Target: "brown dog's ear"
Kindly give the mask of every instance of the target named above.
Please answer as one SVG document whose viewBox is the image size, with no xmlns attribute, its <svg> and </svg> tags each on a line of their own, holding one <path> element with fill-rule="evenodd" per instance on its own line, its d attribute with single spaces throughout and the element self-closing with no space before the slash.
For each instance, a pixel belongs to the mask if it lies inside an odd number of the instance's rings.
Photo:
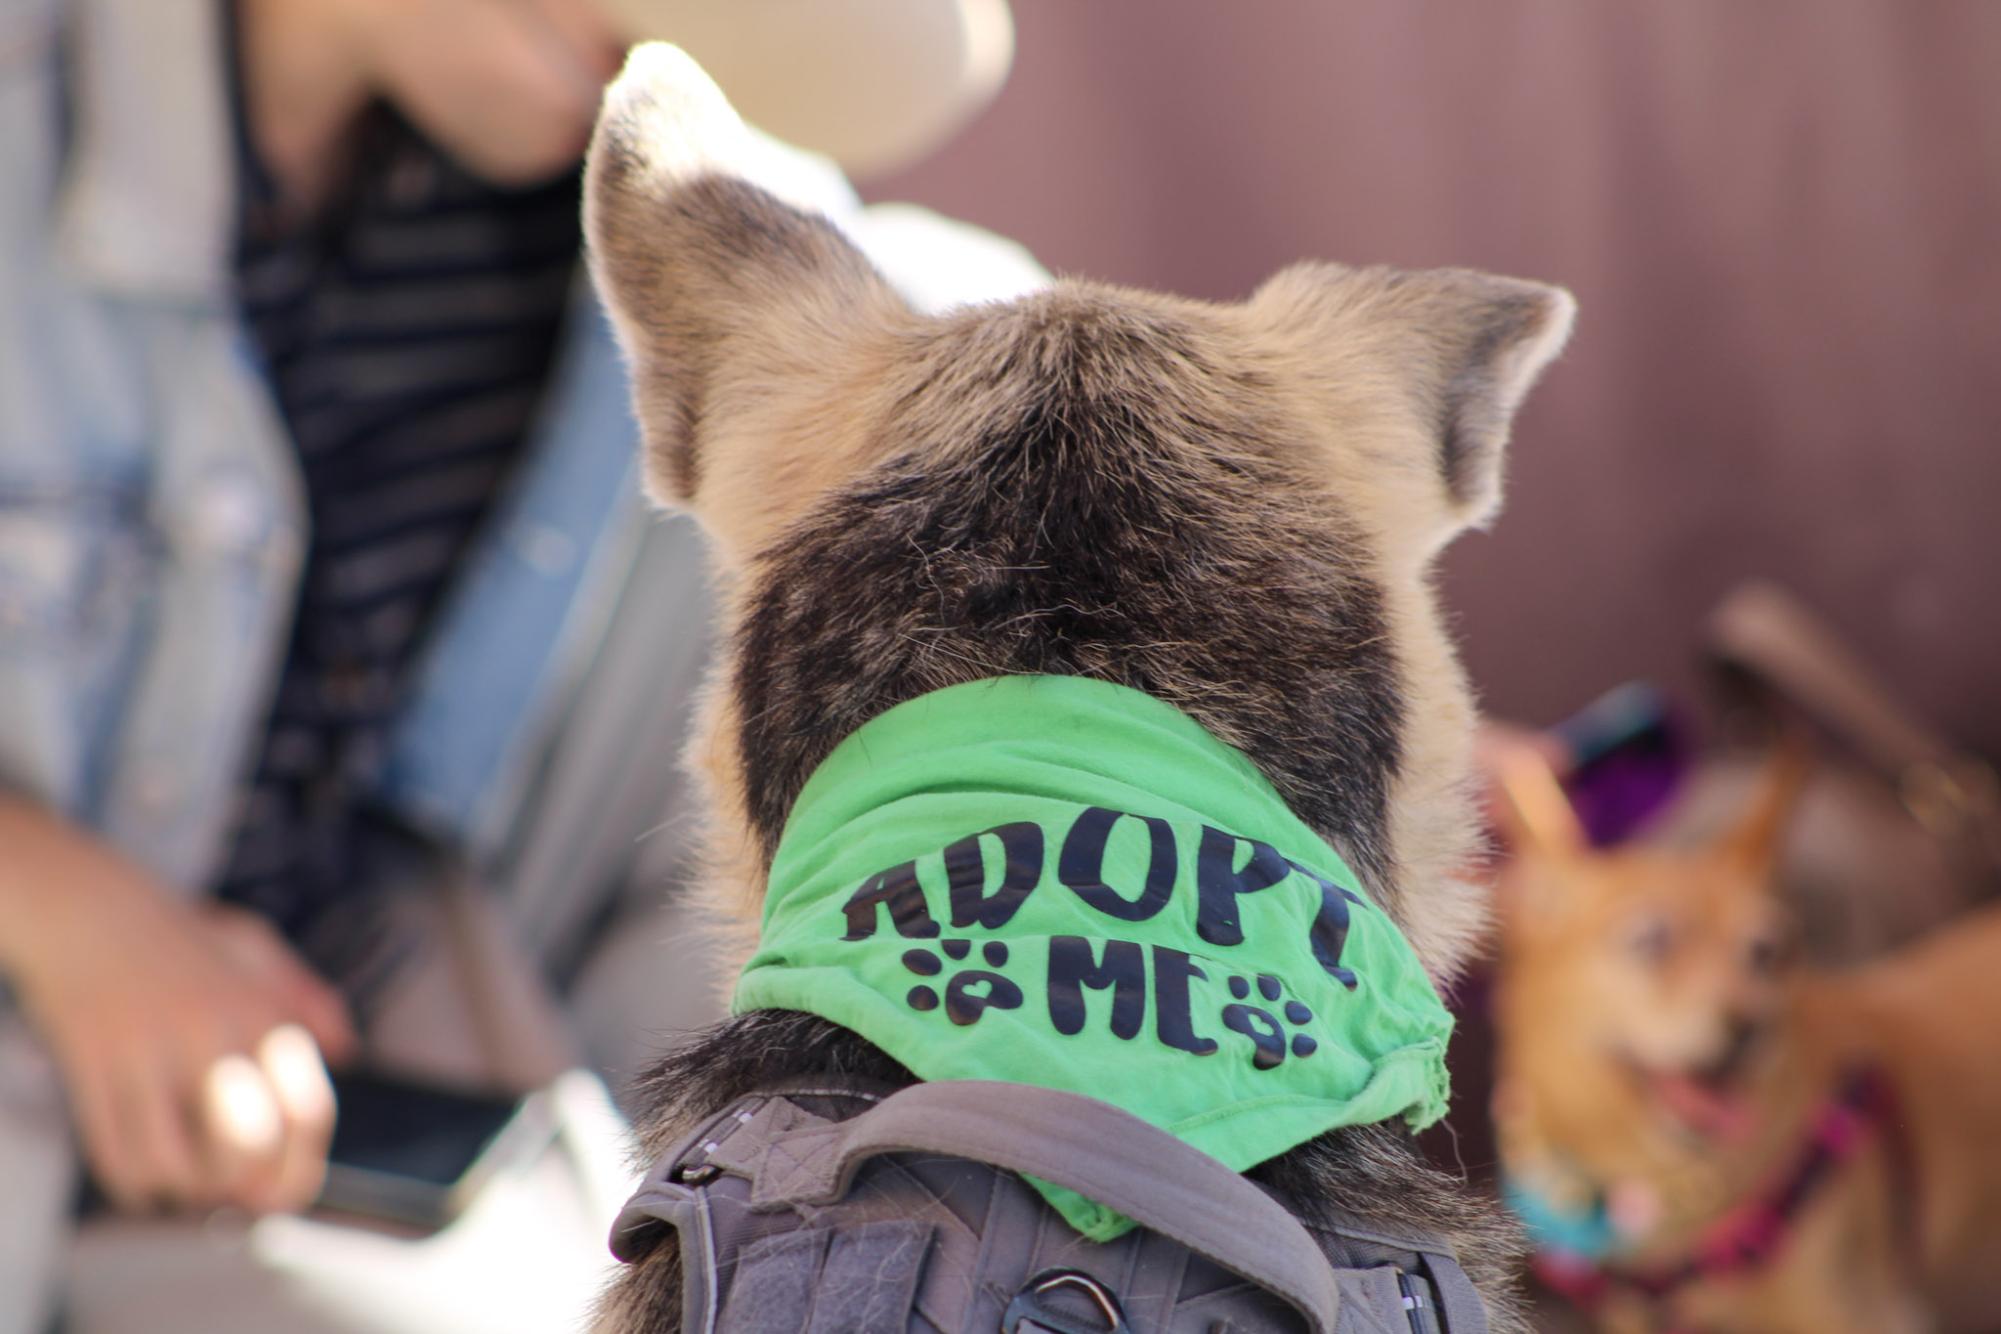
<svg viewBox="0 0 2001 1334">
<path fill-rule="evenodd" d="M 1445 504 L 1449 535 L 1489 520 L 1500 505 L 1503 457 L 1513 417 L 1541 370 L 1561 351 L 1574 322 L 1575 300 L 1556 286 L 1459 269 L 1409 271 L 1381 268 L 1357 270 L 1330 264 L 1305 264 L 1281 272 L 1262 287 L 1252 301 L 1316 340 L 1339 373 L 1400 387 L 1435 453 L 1429 461 Z"/>
<path fill-rule="evenodd" d="M 1810 745 L 1803 736 L 1790 732 L 1778 741 L 1756 775 L 1743 814 L 1737 824 L 1723 835 L 1716 848 L 1718 855 L 1749 871 L 1760 885 L 1771 886 L 1789 821 L 1811 767 Z"/>
<path fill-rule="evenodd" d="M 647 489 L 659 502 L 691 505 L 714 529 L 746 515 L 770 518 L 796 476 L 803 484 L 814 472 L 811 460 L 746 456 L 737 446 L 774 435 L 770 429 L 721 430 L 721 422 L 747 426 L 760 406 L 821 383 L 857 342 L 859 332 L 904 309 L 869 263 L 825 217 L 790 206 L 750 181 L 771 151 L 752 137 L 713 81 L 680 49 L 654 42 L 636 48 L 606 95 L 586 161 L 584 211 L 591 270 L 632 370 L 633 393 L 645 443 Z"/>
<path fill-rule="evenodd" d="M 1511 850 L 1520 855 L 1536 855 L 1563 861 L 1588 852 L 1589 839 L 1546 756 L 1530 742 L 1489 729 L 1482 734 L 1479 744 L 1482 764 L 1491 776 L 1498 800 L 1492 803 L 1499 830 Z"/>
<path fill-rule="evenodd" d="M 1564 792 L 1547 755 L 1534 736 L 1489 724 L 1481 730 L 1477 743 L 1480 768 L 1488 775 L 1490 819 L 1513 857 L 1503 868 L 1495 888 L 1495 905 L 1504 952 L 1511 953 L 1560 931 L 1575 918 L 1575 911 L 1590 900 L 1601 881 L 1587 870 L 1588 836 Z"/>
</svg>

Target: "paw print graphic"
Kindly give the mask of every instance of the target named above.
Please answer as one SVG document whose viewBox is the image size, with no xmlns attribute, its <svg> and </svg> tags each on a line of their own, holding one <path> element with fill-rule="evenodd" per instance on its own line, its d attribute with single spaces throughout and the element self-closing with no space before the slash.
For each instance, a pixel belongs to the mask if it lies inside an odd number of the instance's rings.
<svg viewBox="0 0 2001 1334">
<path fill-rule="evenodd" d="M 1287 1054 L 1303 1059 L 1317 1051 L 1317 1040 L 1303 1032 L 1293 1034 L 1288 1043 L 1286 1023 L 1299 1027 L 1313 1020 L 1312 1010 L 1298 1000 L 1286 1000 L 1280 1009 L 1284 1022 L 1268 1008 L 1249 1003 L 1252 983 L 1242 976 L 1233 975 L 1227 980 L 1230 991 L 1237 1002 L 1223 1007 L 1222 1020 L 1226 1027 L 1250 1039 L 1253 1044 L 1252 1061 L 1257 1069 L 1274 1069 L 1287 1059 Z M 1284 992 L 1278 977 L 1261 973 L 1255 978 L 1260 999 L 1276 1008 Z"/>
<path fill-rule="evenodd" d="M 944 988 L 944 1011 L 953 1024 L 966 1027 L 976 1023 L 988 1008 L 1011 1010 L 1023 1005 L 1023 993 L 1015 983 L 994 970 L 1005 966 L 1009 957 L 1008 947 L 1000 941 L 987 941 L 981 948 L 981 957 L 990 968 L 962 968 L 947 979 Z M 938 977 L 946 966 L 930 949 L 919 948 L 906 951 L 902 956 L 903 967 L 920 977 Z M 920 984 L 910 988 L 905 1000 L 914 1010 L 929 1011 L 939 1007 L 939 992 L 931 985 Z M 971 955 L 972 942 L 962 939 L 943 939 L 938 946 L 949 961 L 965 961 Z"/>
</svg>

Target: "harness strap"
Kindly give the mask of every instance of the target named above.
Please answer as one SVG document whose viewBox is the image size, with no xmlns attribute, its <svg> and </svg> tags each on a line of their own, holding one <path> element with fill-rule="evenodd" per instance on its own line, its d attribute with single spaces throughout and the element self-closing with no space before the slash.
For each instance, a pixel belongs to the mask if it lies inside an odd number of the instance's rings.
<svg viewBox="0 0 2001 1334">
<path fill-rule="evenodd" d="M 666 1222 L 680 1233 L 684 1264 L 684 1328 L 695 1334 L 713 1328 L 719 1300 L 716 1220 L 710 1214 L 709 1186 L 725 1176 L 749 1183 L 742 1202 L 755 1215 L 795 1212 L 808 1216 L 847 1197 L 859 1169 L 873 1157 L 902 1153 L 935 1154 L 1034 1176 L 1078 1192 L 1285 1301 L 1315 1334 L 1478 1334 L 1486 1328 L 1484 1307 L 1443 1239 L 1353 1231 L 1358 1239 L 1418 1256 L 1418 1268 L 1334 1268 L 1320 1244 L 1276 1200 L 1214 1158 L 1107 1103 L 1045 1088 L 990 1081 L 920 1083 L 885 1096 L 834 1088 L 758 1094 L 731 1105 L 659 1159 L 614 1225 L 611 1250 L 622 1260 L 636 1260 L 658 1242 Z M 792 1100 L 807 1095 L 856 1096 L 874 1104 L 847 1120 L 828 1120 Z"/>
<path fill-rule="evenodd" d="M 1181 1244 L 1283 1298 L 1303 1316 L 1314 1334 L 1334 1334 L 1340 1295 L 1323 1253 L 1295 1218 L 1240 1175 L 1168 1133 L 1098 1100 L 1039 1087 L 992 1081 L 947 1081 L 912 1085 L 853 1119 L 793 1130 L 774 1141 L 751 1191 L 753 1209 L 831 1203 L 844 1196 L 860 1163 L 880 1154 L 917 1151 L 943 1153 L 1029 1174 L 1077 1192 Z"/>
</svg>

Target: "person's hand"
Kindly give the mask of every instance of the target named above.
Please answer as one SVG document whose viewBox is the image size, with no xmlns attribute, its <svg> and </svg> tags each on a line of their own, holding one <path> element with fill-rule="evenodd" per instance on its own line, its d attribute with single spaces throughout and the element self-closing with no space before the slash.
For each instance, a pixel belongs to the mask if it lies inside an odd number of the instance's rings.
<svg viewBox="0 0 2001 1334">
<path fill-rule="evenodd" d="M 337 1060 L 349 1054 L 355 1040 L 339 995 L 310 972 L 263 920 L 238 910 L 182 903 L 84 834 L 40 813 L 10 804 L 0 817 L 0 959 L 62 1070 L 87 1159 L 99 1184 L 124 1209 L 195 1208 L 229 1204 L 264 1213 L 309 1204 L 323 1177 L 335 1106 L 321 1053 Z"/>
</svg>

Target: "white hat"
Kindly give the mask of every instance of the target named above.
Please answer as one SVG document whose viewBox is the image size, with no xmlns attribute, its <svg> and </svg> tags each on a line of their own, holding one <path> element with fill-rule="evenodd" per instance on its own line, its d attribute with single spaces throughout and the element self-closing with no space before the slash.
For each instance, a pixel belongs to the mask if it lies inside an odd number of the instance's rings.
<svg viewBox="0 0 2001 1334">
<path fill-rule="evenodd" d="M 831 156 L 852 174 L 883 172 L 910 163 L 943 142 L 999 92 L 1013 56 L 1013 28 L 1006 0 L 599 0 L 605 12 L 635 40 L 658 39 L 683 47 L 704 67 L 747 120 L 780 139 Z"/>
</svg>

